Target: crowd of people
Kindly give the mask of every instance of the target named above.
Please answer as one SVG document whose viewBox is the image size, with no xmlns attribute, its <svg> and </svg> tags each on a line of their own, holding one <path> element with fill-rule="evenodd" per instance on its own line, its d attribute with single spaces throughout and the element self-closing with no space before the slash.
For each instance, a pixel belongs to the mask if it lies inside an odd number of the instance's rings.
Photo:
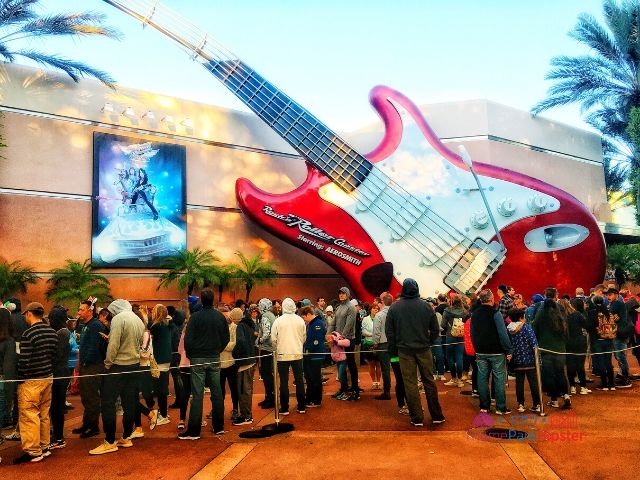
<svg viewBox="0 0 640 480">
<path fill-rule="evenodd" d="M 83 439 L 100 435 L 100 417 L 105 440 L 89 452 L 95 456 L 133 447 L 133 440 L 144 437 L 143 415 L 150 430 L 172 422 L 169 409 L 178 410 L 177 439 L 197 440 L 210 418 L 214 435 L 225 434 L 224 404 L 227 390 L 231 398 L 231 424 L 239 426 L 253 424 L 253 388 L 256 367 L 264 387 L 264 399 L 256 405 L 264 410 L 278 407 L 279 416 L 290 415 L 289 372 L 293 374 L 297 415 L 324 404 L 325 367 L 336 365 L 338 388 L 330 397 L 340 401 L 361 401 L 359 377 L 359 364 L 367 364 L 375 400 L 391 400 L 392 380 L 399 414 L 408 415 L 413 426 L 423 426 L 425 417 L 420 392 L 424 391 L 432 425 L 445 422 L 437 388 L 461 388 L 470 383 L 472 397 L 478 397 L 480 413 L 510 414 L 505 388 L 509 376 L 515 377 L 517 411 L 541 412 L 543 391 L 551 408 L 572 408 L 572 396 L 593 393 L 587 386 L 592 374 L 600 377 L 600 391 L 632 387 L 626 351 L 630 348 L 640 363 L 640 324 L 637 320 L 640 303 L 629 291 L 597 284 L 587 298 L 579 287 L 573 296 L 560 296 L 554 287 L 532 297 L 529 304 L 511 286 L 499 285 L 496 296 L 488 288 L 475 295 L 442 294 L 435 298 L 421 298 L 418 283 L 406 278 L 396 299 L 386 291 L 367 304 L 351 298 L 349 287 L 339 288 L 337 299 L 328 304 L 323 297 L 300 301 L 263 298 L 256 303 L 214 304 L 213 290 L 205 288 L 182 309 L 159 304 L 150 309 L 119 298 L 100 310 L 94 297 L 81 302 L 74 319 L 63 306 L 55 305 L 46 315 L 43 305 L 34 301 L 22 309 L 18 299 L 12 298 L 0 307 L 0 427 L 15 429 L 5 438 L 20 441 L 24 452 L 14 463 L 38 462 L 65 446 L 64 427 L 68 391 L 77 386 L 83 408 L 82 424 L 71 432 Z M 122 437 L 116 438 L 117 410 L 122 412 Z M 211 397 L 211 410 L 203 414 L 205 392 Z M 542 385 L 538 384 L 536 363 L 540 361 Z M 274 356 L 277 362 L 278 396 L 274 374 Z M 175 401 L 169 406 L 171 377 Z M 620 369 L 615 376 L 613 355 Z M 531 393 L 527 401 L 525 379 Z"/>
</svg>

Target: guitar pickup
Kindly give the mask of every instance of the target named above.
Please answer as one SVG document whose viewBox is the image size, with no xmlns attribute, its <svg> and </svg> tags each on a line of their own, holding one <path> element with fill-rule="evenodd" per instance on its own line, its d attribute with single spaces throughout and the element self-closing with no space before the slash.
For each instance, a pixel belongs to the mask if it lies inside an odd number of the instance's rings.
<svg viewBox="0 0 640 480">
<path fill-rule="evenodd" d="M 471 245 L 460 257 L 448 273 L 443 282 L 459 293 L 464 294 L 471 292 L 477 292 L 484 286 L 497 270 L 506 258 L 506 252 L 499 243 L 494 241 L 489 244 L 480 239 L 476 239 Z"/>
</svg>

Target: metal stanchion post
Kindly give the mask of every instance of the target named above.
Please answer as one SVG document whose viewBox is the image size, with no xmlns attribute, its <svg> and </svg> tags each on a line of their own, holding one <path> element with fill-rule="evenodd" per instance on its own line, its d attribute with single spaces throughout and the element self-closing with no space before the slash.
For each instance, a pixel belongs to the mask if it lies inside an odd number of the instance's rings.
<svg viewBox="0 0 640 480">
<path fill-rule="evenodd" d="M 536 375 L 538 384 L 538 388 L 540 403 L 540 411 L 539 416 L 546 416 L 546 412 L 544 410 L 544 403 L 542 387 L 542 379 L 540 361 L 540 353 L 537 344 L 534 348 L 535 361 Z"/>
<path fill-rule="evenodd" d="M 274 414 L 276 425 L 278 425 L 280 421 L 279 408 L 280 401 L 279 396 L 279 382 L 277 364 L 277 353 L 275 349 L 273 352 L 273 365 L 274 387 L 274 401 L 275 409 Z"/>
<path fill-rule="evenodd" d="M 278 367 L 277 352 L 274 350 L 273 355 L 274 392 L 274 401 L 275 409 L 274 413 L 275 423 L 271 424 L 265 425 L 259 430 L 251 430 L 243 432 L 238 435 L 242 438 L 266 438 L 278 434 L 287 433 L 294 430 L 294 425 L 290 423 L 281 422 L 279 411 L 280 407 L 279 388 Z"/>
</svg>

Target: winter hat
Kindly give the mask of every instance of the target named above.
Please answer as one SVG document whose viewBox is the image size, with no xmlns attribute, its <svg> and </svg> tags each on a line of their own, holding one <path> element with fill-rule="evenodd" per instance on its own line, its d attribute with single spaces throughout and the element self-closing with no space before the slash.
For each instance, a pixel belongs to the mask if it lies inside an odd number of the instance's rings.
<svg viewBox="0 0 640 480">
<path fill-rule="evenodd" d="M 531 299 L 532 303 L 537 303 L 543 301 L 544 301 L 544 296 L 539 293 L 538 293 L 534 295 L 533 295 Z"/>
<path fill-rule="evenodd" d="M 232 320 L 241 320 L 243 317 L 243 313 L 241 309 L 236 307 L 232 309 L 229 315 Z"/>
<path fill-rule="evenodd" d="M 9 300 L 5 302 L 3 306 L 10 312 L 14 312 L 16 309 L 16 304 L 14 303 L 10 300 Z"/>
<path fill-rule="evenodd" d="M 131 304 L 127 300 L 121 299 L 117 299 L 112 302 L 107 308 L 114 316 L 124 311 L 132 311 Z"/>
<path fill-rule="evenodd" d="M 304 306 L 309 306 L 311 305 L 311 301 L 308 299 L 306 298 L 302 300 L 301 304 L 304 308 Z"/>
<path fill-rule="evenodd" d="M 290 298 L 285 298 L 282 303 L 283 313 L 288 314 L 292 314 L 296 312 L 296 305 L 294 301 Z"/>
<path fill-rule="evenodd" d="M 354 307 L 358 305 L 358 300 L 356 299 L 351 299 L 349 303 L 354 306 Z"/>
<path fill-rule="evenodd" d="M 350 290 L 346 287 L 341 287 L 338 291 L 338 293 L 345 293 L 349 299 L 350 297 Z"/>
<path fill-rule="evenodd" d="M 267 311 L 271 311 L 272 307 L 272 302 L 270 299 L 266 298 L 262 298 L 258 303 L 259 310 L 262 314 L 263 313 Z"/>
<path fill-rule="evenodd" d="M 334 310 L 332 305 L 328 305 L 325 309 L 325 312 L 333 312 Z"/>
</svg>

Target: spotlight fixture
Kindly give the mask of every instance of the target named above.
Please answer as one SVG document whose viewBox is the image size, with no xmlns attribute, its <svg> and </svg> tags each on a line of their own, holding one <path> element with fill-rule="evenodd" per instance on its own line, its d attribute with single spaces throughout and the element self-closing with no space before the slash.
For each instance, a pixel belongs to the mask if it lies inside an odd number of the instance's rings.
<svg viewBox="0 0 640 480">
<path fill-rule="evenodd" d="M 122 115 L 130 118 L 134 118 L 136 115 L 134 109 L 130 106 L 128 106 L 122 113 Z"/>
<path fill-rule="evenodd" d="M 104 113 L 112 113 L 114 112 L 114 108 L 111 102 L 106 102 L 101 109 L 101 112 Z"/>
<path fill-rule="evenodd" d="M 173 116 L 171 115 L 165 115 L 161 120 L 161 122 L 166 123 L 166 124 L 171 126 L 175 124 L 175 121 Z"/>
<path fill-rule="evenodd" d="M 191 118 L 187 117 L 181 122 L 179 123 L 186 128 L 190 129 L 193 128 L 193 122 Z"/>
<path fill-rule="evenodd" d="M 146 119 L 145 118 L 152 121 L 153 120 L 155 120 L 155 115 L 153 111 L 149 110 L 148 109 L 141 117 L 142 119 Z"/>
</svg>

